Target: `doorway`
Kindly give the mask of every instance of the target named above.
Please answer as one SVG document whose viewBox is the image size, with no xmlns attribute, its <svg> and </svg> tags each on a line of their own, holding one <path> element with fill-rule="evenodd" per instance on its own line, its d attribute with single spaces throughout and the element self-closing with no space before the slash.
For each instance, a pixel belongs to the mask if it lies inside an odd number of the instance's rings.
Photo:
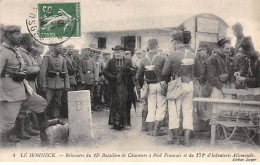
<svg viewBox="0 0 260 165">
<path fill-rule="evenodd" d="M 133 56 L 135 48 L 136 38 L 135 36 L 122 36 L 121 39 L 122 44 L 127 50 L 131 52 L 131 56 Z"/>
</svg>

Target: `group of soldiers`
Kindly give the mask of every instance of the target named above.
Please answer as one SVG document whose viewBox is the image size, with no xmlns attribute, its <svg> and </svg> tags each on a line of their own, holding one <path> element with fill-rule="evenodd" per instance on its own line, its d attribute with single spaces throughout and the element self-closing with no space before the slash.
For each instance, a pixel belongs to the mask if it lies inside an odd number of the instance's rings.
<svg viewBox="0 0 260 165">
<path fill-rule="evenodd" d="M 136 101 L 143 101 L 144 105 L 142 112 L 142 131 L 148 131 L 148 135 L 159 136 L 166 134 L 159 129 L 167 122 L 168 128 L 168 143 L 190 145 L 190 137 L 194 129 L 194 112 L 205 125 L 209 125 L 211 109 L 216 108 L 206 104 L 194 105 L 192 101 L 194 97 L 201 97 L 224 98 L 223 89 L 228 88 L 244 89 L 260 91 L 260 54 L 255 50 L 251 37 L 243 36 L 243 26 L 237 22 L 232 28 L 237 40 L 235 48 L 231 48 L 230 39 L 224 38 L 217 41 L 218 49 L 214 50 L 206 44 L 201 44 L 197 50 L 197 55 L 191 45 L 191 33 L 187 31 L 175 31 L 171 36 L 171 47 L 168 52 L 159 50 L 159 43 L 157 39 L 150 39 L 146 50 L 136 50 L 133 56 L 121 45 L 114 46 L 114 54 L 106 52 L 94 47 L 87 47 L 80 50 L 75 49 L 73 45 L 63 46 L 59 44 L 49 46 L 49 50 L 42 56 L 45 47 L 33 39 L 29 33 L 21 33 L 21 26 L 1 26 L 0 69 L 0 80 L 1 146 L 11 142 L 16 142 L 20 139 L 28 139 L 32 136 L 40 135 L 42 145 L 48 145 L 48 138 L 45 131 L 47 127 L 57 124 L 65 124 L 58 118 L 68 118 L 68 110 L 67 91 L 90 90 L 92 110 L 98 110 L 110 107 L 109 124 L 118 129 L 131 125 L 130 114 L 132 103 L 136 106 Z M 260 100 L 257 94 L 255 100 Z"/>
<path fill-rule="evenodd" d="M 40 135 L 42 144 L 47 146 L 49 141 L 45 131 L 47 127 L 57 124 L 65 124 L 63 119 L 68 117 L 68 109 L 67 92 L 78 90 L 90 90 L 92 106 L 92 110 L 107 109 L 109 104 L 109 91 L 107 87 L 108 83 L 103 75 L 103 71 L 111 55 L 109 52 L 102 52 L 96 48 L 82 48 L 79 56 L 79 50 L 74 49 L 74 45 L 63 46 L 60 44 L 49 46 L 49 50 L 42 57 L 44 50 L 44 46 L 38 42 L 28 33 L 21 33 L 21 27 L 13 25 L 7 26 L 3 25 L 1 28 L 1 35 L 0 78 L 0 99 L 1 121 L 1 145 L 5 145 L 14 143 L 31 138 L 31 136 L 36 136 Z"/>
<path fill-rule="evenodd" d="M 167 142 L 170 144 L 183 144 L 190 147 L 190 138 L 195 127 L 197 126 L 195 120 L 199 120 L 193 116 L 197 116 L 206 130 L 209 130 L 210 119 L 211 115 L 211 110 L 216 107 L 206 103 L 193 104 L 192 98 L 197 97 L 226 98 L 223 91 L 227 88 L 253 90 L 259 94 L 252 98 L 255 102 L 260 100 L 260 55 L 255 49 L 251 37 L 243 35 L 243 29 L 242 24 L 238 23 L 232 26 L 234 34 L 237 39 L 236 46 L 232 49 L 230 40 L 226 38 L 218 39 L 217 43 L 218 49 L 213 48 L 207 43 L 199 45 L 196 55 L 194 49 L 190 47 L 191 35 L 190 31 L 177 31 L 172 34 L 171 39 L 172 46 L 169 52 L 163 52 L 158 50 L 159 44 L 158 40 L 154 39 L 148 40 L 147 56 L 140 57 L 141 52 L 137 50 L 136 55 L 133 59 L 133 63 L 137 63 L 138 69 L 136 76 L 136 86 L 141 90 L 142 96 L 145 100 L 144 104 L 144 108 L 142 112 L 142 131 L 148 131 L 148 135 L 159 136 L 166 134 L 160 130 L 161 125 L 165 125 L 165 118 L 168 122 L 168 138 Z"/>
</svg>

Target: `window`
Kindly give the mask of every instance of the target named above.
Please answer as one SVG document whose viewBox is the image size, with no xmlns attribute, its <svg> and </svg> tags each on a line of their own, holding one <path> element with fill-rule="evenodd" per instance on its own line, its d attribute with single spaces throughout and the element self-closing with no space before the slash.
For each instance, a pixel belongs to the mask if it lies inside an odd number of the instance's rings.
<svg viewBox="0 0 260 165">
<path fill-rule="evenodd" d="M 99 37 L 98 40 L 98 48 L 103 49 L 107 48 L 106 47 L 106 38 L 103 38 Z"/>
</svg>

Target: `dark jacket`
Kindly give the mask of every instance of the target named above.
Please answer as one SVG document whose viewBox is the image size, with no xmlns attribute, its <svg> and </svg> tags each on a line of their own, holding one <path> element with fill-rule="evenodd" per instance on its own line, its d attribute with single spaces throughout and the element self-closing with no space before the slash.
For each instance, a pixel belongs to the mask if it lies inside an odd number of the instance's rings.
<svg viewBox="0 0 260 165">
<path fill-rule="evenodd" d="M 245 75 L 241 75 L 241 76 L 245 76 L 246 80 L 245 81 L 247 87 L 251 88 L 255 88 L 260 87 L 260 53 L 256 52 L 252 57 L 247 57 L 246 60 L 246 66 L 244 68 L 243 73 L 245 73 Z"/>
<path fill-rule="evenodd" d="M 191 78 L 191 79 L 200 77 L 202 74 L 202 70 L 201 65 L 197 57 L 191 51 L 187 50 L 186 55 L 186 59 L 193 59 L 194 61 L 194 65 L 190 65 L 184 66 L 181 65 L 183 60 L 185 56 L 185 50 L 184 46 L 181 46 L 173 53 L 169 55 L 166 61 L 162 71 L 162 76 L 166 77 L 177 76 L 186 76 Z M 166 79 L 170 80 L 169 78 Z"/>
<path fill-rule="evenodd" d="M 157 79 L 159 82 L 164 81 L 164 79 L 162 75 L 162 70 L 165 63 L 165 58 L 157 53 L 158 52 L 149 52 L 148 55 L 148 57 L 144 57 L 140 62 L 140 67 L 138 68 L 137 77 L 138 82 L 141 87 L 143 86 L 144 78 L 144 73 L 146 69 L 145 67 L 150 65 L 154 65 L 155 66 L 155 70 Z M 152 61 L 151 59 L 150 61 L 149 57 L 153 57 Z"/>
<path fill-rule="evenodd" d="M 226 82 L 222 82 L 219 80 L 219 76 L 223 74 L 228 74 L 230 78 L 231 74 L 230 61 L 230 57 L 228 56 L 220 55 L 220 53 L 217 53 L 213 55 L 212 56 L 209 61 L 209 65 L 207 74 L 207 78 L 209 81 L 211 85 L 216 87 L 220 90 L 222 89 L 223 85 L 228 83 L 228 81 Z"/>
</svg>

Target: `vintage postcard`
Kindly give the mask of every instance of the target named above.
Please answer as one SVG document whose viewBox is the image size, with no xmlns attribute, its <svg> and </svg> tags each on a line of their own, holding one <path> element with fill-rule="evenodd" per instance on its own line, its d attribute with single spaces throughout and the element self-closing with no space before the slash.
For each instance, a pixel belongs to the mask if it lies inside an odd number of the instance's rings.
<svg viewBox="0 0 260 165">
<path fill-rule="evenodd" d="M 260 52 L 260 0 L 82 0 L 0 0 L 0 162 L 52 161 L 57 162 L 196 162 L 260 162 Z"/>
</svg>

